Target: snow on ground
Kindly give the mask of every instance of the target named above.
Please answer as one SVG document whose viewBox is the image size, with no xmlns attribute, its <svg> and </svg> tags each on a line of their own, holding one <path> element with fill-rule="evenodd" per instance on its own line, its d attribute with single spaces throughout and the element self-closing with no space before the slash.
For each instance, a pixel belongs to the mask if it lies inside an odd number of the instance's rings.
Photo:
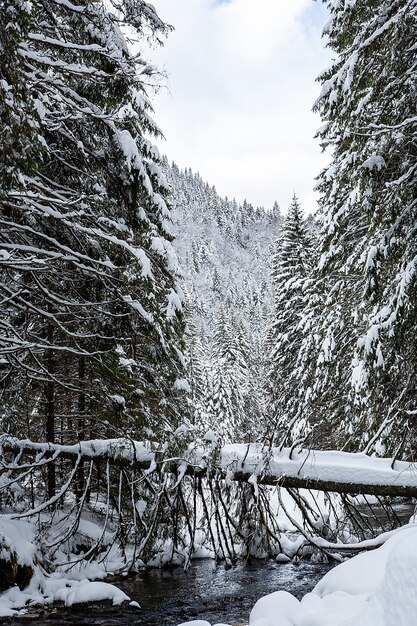
<svg viewBox="0 0 417 626">
<path fill-rule="evenodd" d="M 69 572 L 57 571 L 47 575 L 40 565 L 41 558 L 36 552 L 34 538 L 36 530 L 35 524 L 25 521 L 8 519 L 3 516 L 0 520 L 0 557 L 7 560 L 14 559 L 19 565 L 30 566 L 33 571 L 33 575 L 28 586 L 22 590 L 15 586 L 0 594 L 0 618 L 26 613 L 31 606 L 50 604 L 57 602 L 62 602 L 67 606 L 88 602 L 110 601 L 114 606 L 130 601 L 129 597 L 115 586 L 104 582 L 90 582 L 86 576 L 93 578 L 104 578 L 107 572 L 96 564 L 91 564 L 88 568 L 74 567 Z M 131 604 L 137 606 L 136 602 Z"/>
<path fill-rule="evenodd" d="M 36 549 L 34 542 L 34 528 L 31 523 L 23 521 L 18 522 L 8 519 L 2 519 L 0 525 L 0 558 L 8 561 L 13 553 L 16 557 L 17 564 L 22 565 L 32 566 L 35 555 Z"/>
<path fill-rule="evenodd" d="M 362 553 L 343 563 L 327 573 L 311 592 L 300 601 L 287 592 L 278 591 L 261 598 L 252 609 L 249 620 L 249 626 L 417 626 L 417 524 L 413 523 L 394 532 L 382 546 L 375 550 Z M 207 621 L 192 621 L 178 626 L 211 626 Z"/>
<path fill-rule="evenodd" d="M 412 524 L 378 538 L 385 542 L 381 547 L 361 554 L 341 564 L 326 575 L 313 591 L 299 601 L 285 591 L 278 591 L 259 600 L 251 614 L 249 624 L 255 626 L 417 626 L 417 519 L 412 518 Z M 0 618 L 25 613 L 31 606 L 62 601 L 67 607 L 76 603 L 108 600 L 116 606 L 130 599 L 113 585 L 102 582 L 91 582 L 91 579 L 102 580 L 113 571 L 118 571 L 122 565 L 123 555 L 112 541 L 112 533 L 104 537 L 104 544 L 111 545 L 105 566 L 96 562 L 87 563 L 79 556 L 64 553 L 61 546 L 55 554 L 55 572 L 46 574 L 40 564 L 44 555 L 37 554 L 35 546 L 36 523 L 13 519 L 2 516 L 0 520 L 0 559 L 12 555 L 19 565 L 32 567 L 34 574 L 29 585 L 22 591 L 16 586 L 0 594 Z M 281 511 L 276 510 L 280 526 L 290 534 L 281 535 L 282 552 L 276 559 L 284 563 L 303 546 L 304 538 L 294 533 L 294 528 Z M 90 540 L 94 540 L 101 531 L 93 516 L 86 516 L 79 520 L 77 539 L 88 548 Z M 62 525 L 69 523 L 69 518 L 62 514 L 55 517 L 54 533 L 63 533 Z M 288 494 L 282 489 L 282 497 L 291 513 L 295 507 Z M 197 552 L 199 556 L 206 557 L 210 554 L 200 539 Z M 188 626 L 210 626 L 206 621 L 188 622 Z M 161 546 L 161 554 L 165 554 L 167 546 Z M 310 494 L 312 505 L 317 497 Z M 373 541 L 368 541 L 367 546 L 372 548 Z M 49 539 L 53 542 L 53 534 Z"/>
<path fill-rule="evenodd" d="M 126 601 L 130 601 L 130 598 L 123 592 L 113 585 L 102 582 L 91 582 L 86 579 L 79 581 L 75 581 L 69 586 L 64 587 L 60 585 L 54 595 L 54 601 L 64 602 L 66 607 L 76 604 L 108 600 L 112 601 L 112 605 L 119 605 Z"/>
<path fill-rule="evenodd" d="M 79 581 L 61 577 L 46 577 L 38 567 L 29 585 L 23 591 L 16 586 L 0 594 L 0 617 L 6 617 L 26 614 L 29 608 L 38 605 L 51 604 L 55 602 L 61 602 L 68 606 L 76 604 L 93 602 L 108 601 L 114 605 L 118 605 L 127 602 L 138 607 L 137 603 L 130 602 L 130 598 L 115 586 L 104 582 L 90 582 L 87 578 Z"/>
</svg>

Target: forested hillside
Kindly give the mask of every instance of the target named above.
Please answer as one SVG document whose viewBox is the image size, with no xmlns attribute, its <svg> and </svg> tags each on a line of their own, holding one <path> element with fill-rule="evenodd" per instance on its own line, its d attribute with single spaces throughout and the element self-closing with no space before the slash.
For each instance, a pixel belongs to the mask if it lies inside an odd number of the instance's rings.
<svg viewBox="0 0 417 626">
<path fill-rule="evenodd" d="M 174 223 L 175 247 L 186 277 L 185 285 L 190 303 L 190 311 L 199 333 L 203 339 L 212 337 L 216 320 L 222 309 L 232 320 L 242 322 L 253 331 L 258 331 L 270 309 L 272 300 L 271 273 L 274 245 L 279 236 L 282 219 L 281 211 L 277 203 L 267 209 L 260 207 L 255 208 L 245 200 L 241 206 L 236 201 L 219 197 L 215 188 L 202 180 L 199 174 L 195 174 L 190 169 L 182 171 L 174 164 L 171 168 L 167 168 L 167 176 L 172 192 L 170 203 Z"/>
<path fill-rule="evenodd" d="M 182 264 L 184 290 L 186 295 L 187 331 L 187 353 L 195 424 L 200 428 L 219 430 L 226 439 L 239 441 L 261 436 L 265 410 L 265 391 L 267 326 L 271 315 L 273 298 L 272 265 L 281 231 L 282 217 L 277 202 L 268 211 L 260 207 L 254 208 L 247 200 L 240 206 L 236 201 L 220 197 L 214 188 L 189 169 L 182 171 L 174 164 L 170 167 L 166 164 L 166 174 L 172 191 L 170 199 L 175 237 L 174 245 Z"/>
</svg>

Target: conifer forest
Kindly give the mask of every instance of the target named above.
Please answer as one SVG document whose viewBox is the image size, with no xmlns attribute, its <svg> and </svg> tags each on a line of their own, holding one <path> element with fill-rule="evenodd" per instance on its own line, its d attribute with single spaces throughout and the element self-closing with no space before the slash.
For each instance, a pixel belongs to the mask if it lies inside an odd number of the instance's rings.
<svg viewBox="0 0 417 626">
<path fill-rule="evenodd" d="M 316 206 L 307 206 L 296 188 L 285 206 L 280 199 L 280 171 L 276 172 L 277 200 L 260 207 L 256 198 L 228 198 L 193 162 L 174 162 L 165 154 L 164 129 L 159 128 L 157 98 L 167 72 L 152 58 L 182 24 L 168 24 L 158 6 L 143 0 L 0 0 L 0 624 L 17 624 L 19 620 L 84 605 L 85 620 L 52 623 L 93 624 L 102 602 L 115 606 L 112 624 L 162 626 L 236 626 L 226 610 L 215 620 L 204 608 L 176 617 L 151 617 L 118 582 L 138 579 L 153 568 L 192 570 L 202 558 L 224 571 L 226 588 L 234 569 L 260 562 L 279 568 L 326 568 L 298 596 L 290 586 L 266 589 L 243 621 L 252 626 L 417 626 L 417 0 L 299 0 L 328 16 L 319 27 L 332 63 L 317 76 L 316 101 L 309 103 L 318 118 L 316 142 L 328 159 L 309 186 L 317 198 Z M 273 5 L 284 11 L 284 1 L 195 0 L 209 12 L 242 6 L 249 16 L 260 10 L 264 29 Z"/>
</svg>

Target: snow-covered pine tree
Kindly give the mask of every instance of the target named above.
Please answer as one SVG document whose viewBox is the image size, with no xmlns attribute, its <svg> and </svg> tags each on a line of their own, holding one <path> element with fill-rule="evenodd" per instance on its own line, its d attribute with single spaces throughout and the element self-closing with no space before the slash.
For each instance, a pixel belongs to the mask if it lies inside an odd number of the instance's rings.
<svg viewBox="0 0 417 626">
<path fill-rule="evenodd" d="M 415 0 L 389 0 L 367 2 L 327 0 L 331 18 L 326 30 L 330 46 L 337 54 L 336 60 L 320 78 L 323 88 L 316 105 L 325 123 L 319 132 L 323 145 L 332 147 L 332 162 L 320 176 L 319 188 L 322 194 L 322 253 L 320 265 L 324 297 L 322 312 L 311 322 L 318 332 L 314 397 L 316 405 L 327 417 L 334 430 L 340 427 L 341 439 L 349 446 L 413 455 L 416 429 L 417 346 L 415 332 L 417 298 L 416 105 L 416 78 L 417 4 Z"/>
<path fill-rule="evenodd" d="M 152 110 L 146 91 L 155 70 L 138 55 L 130 52 L 120 26 L 127 25 L 141 37 L 158 38 L 168 31 L 149 3 L 124 1 L 120 3 L 83 2 L 74 4 L 51 0 L 46 8 L 41 0 L 28 3 L 16 0 L 1 2 L 0 49 L 1 128 L 5 139 L 0 167 L 3 178 L 0 213 L 0 262 L 1 282 L 0 347 L 2 378 L 2 426 L 18 434 L 63 441 L 118 432 L 137 435 L 178 423 L 183 415 L 180 386 L 174 383 L 183 377 L 181 295 L 176 279 L 176 258 L 171 245 L 170 215 L 165 202 L 166 182 L 159 166 L 159 154 L 149 139 L 160 135 L 150 115 Z"/>
<path fill-rule="evenodd" d="M 295 368 L 302 340 L 300 325 L 305 312 L 306 302 L 306 287 L 313 261 L 313 249 L 312 238 L 306 224 L 298 198 L 295 194 L 286 216 L 280 236 L 276 243 L 276 249 L 273 260 L 272 274 L 274 289 L 274 308 L 271 318 L 268 334 L 268 343 L 270 355 L 270 364 L 267 378 L 268 414 L 272 423 L 271 436 L 273 431 L 287 429 L 298 413 L 297 391 L 298 379 L 295 375 Z"/>
<path fill-rule="evenodd" d="M 39 130 L 39 117 L 29 90 L 26 79 L 24 59 L 18 55 L 19 44 L 23 38 L 27 37 L 30 23 L 28 9 L 23 2 L 10 0 L 6 5 L 3 1 L 0 6 L 2 10 L 2 23 L 0 27 L 0 46 L 2 58 L 2 63 L 0 69 L 0 112 L 2 123 L 0 150 L 0 197 L 4 197 L 10 188 L 20 186 L 22 182 L 22 170 L 31 172 L 41 160 L 44 148 Z"/>
<path fill-rule="evenodd" d="M 244 399 L 247 376 L 247 365 L 243 351 L 244 347 L 238 343 L 237 337 L 225 311 L 221 310 L 215 324 L 211 354 L 211 379 L 212 383 L 209 392 L 208 404 L 212 418 L 212 425 L 221 432 L 229 442 L 239 436 L 244 418 Z"/>
</svg>

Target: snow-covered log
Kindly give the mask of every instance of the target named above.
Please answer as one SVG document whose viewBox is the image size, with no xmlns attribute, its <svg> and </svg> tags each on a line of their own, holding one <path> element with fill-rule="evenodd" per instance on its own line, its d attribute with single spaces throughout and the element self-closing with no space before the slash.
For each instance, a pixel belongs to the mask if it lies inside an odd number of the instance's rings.
<svg viewBox="0 0 417 626">
<path fill-rule="evenodd" d="M 332 451 L 277 449 L 269 449 L 257 444 L 229 444 L 213 452 L 201 446 L 190 446 L 180 454 L 172 454 L 164 447 L 126 439 L 94 440 L 72 445 L 40 443 L 3 436 L 0 442 L 3 452 L 19 454 L 21 464 L 23 455 L 42 457 L 44 463 L 60 458 L 73 460 L 80 464 L 84 461 L 107 462 L 117 467 L 129 466 L 152 473 L 158 469 L 162 472 L 175 473 L 181 477 L 187 475 L 222 478 L 226 480 L 292 488 L 305 488 L 340 493 L 417 497 L 417 465 L 406 461 L 395 461 L 391 459 L 371 457 L 363 453 L 351 453 Z"/>
<path fill-rule="evenodd" d="M 234 467 L 233 476 L 234 480 L 243 480 L 256 481 L 261 484 L 281 485 L 287 487 L 306 488 L 339 493 L 363 494 L 389 496 L 406 496 L 415 497 L 417 493 L 417 465 L 406 461 L 393 461 L 393 459 L 371 457 L 363 453 L 351 453 L 327 450 L 299 450 L 293 451 L 289 448 L 275 448 L 268 452 L 260 446 L 255 444 L 247 445 L 235 444 L 226 446 L 222 449 L 221 460 L 222 468 Z"/>
</svg>

